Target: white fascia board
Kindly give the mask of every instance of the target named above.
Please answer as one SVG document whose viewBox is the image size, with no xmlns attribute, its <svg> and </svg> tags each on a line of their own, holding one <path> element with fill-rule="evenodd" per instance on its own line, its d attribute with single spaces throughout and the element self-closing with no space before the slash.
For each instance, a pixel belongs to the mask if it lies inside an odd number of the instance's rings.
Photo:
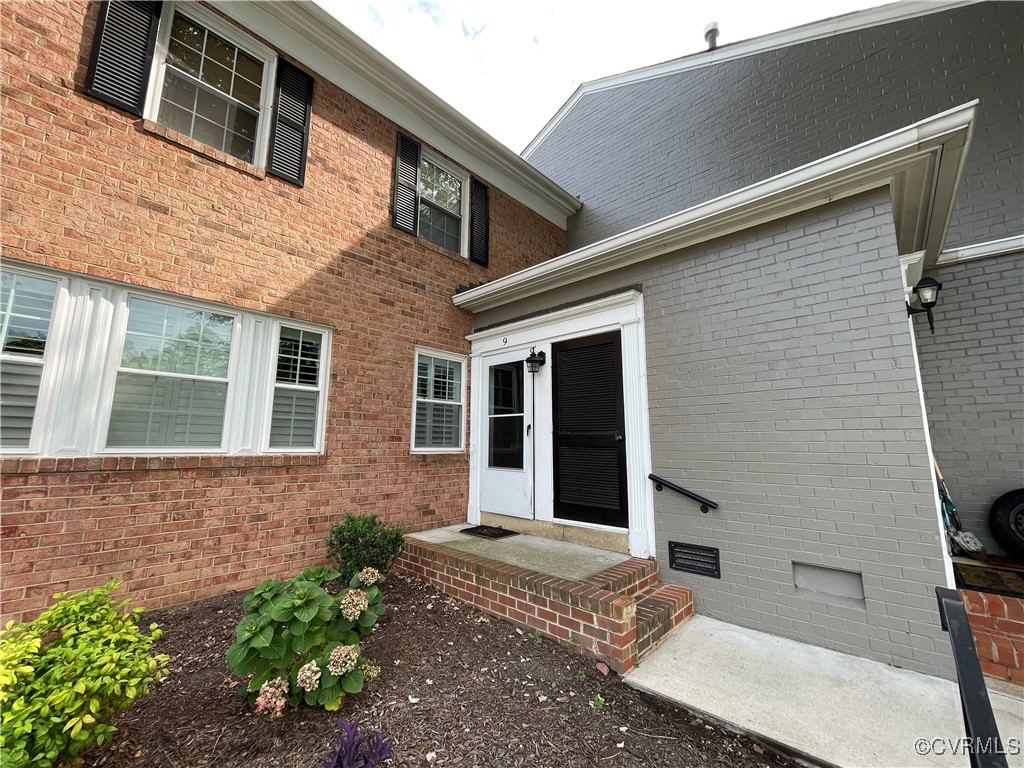
<svg viewBox="0 0 1024 768">
<path fill-rule="evenodd" d="M 564 230 L 568 217 L 581 208 L 578 200 L 454 109 L 378 52 L 323 9 L 308 0 L 292 2 L 256 2 L 252 0 L 211 0 L 209 4 L 233 20 L 378 112 L 431 147 Z"/>
<path fill-rule="evenodd" d="M 910 2 L 897 2 L 818 21 L 770 34 L 721 46 L 712 51 L 707 51 L 583 83 L 576 90 L 523 151 L 521 156 L 528 158 L 584 96 L 594 93 L 762 53 L 875 26 L 893 23 L 980 2 L 982 0 L 915 0 Z"/>
<path fill-rule="evenodd" d="M 924 251 L 926 267 L 939 258 L 979 101 L 975 100 L 918 123 L 618 235 L 606 239 L 454 296 L 453 304 L 475 313 L 723 236 L 872 189 L 888 186 L 892 191 L 899 253 Z"/>
</svg>

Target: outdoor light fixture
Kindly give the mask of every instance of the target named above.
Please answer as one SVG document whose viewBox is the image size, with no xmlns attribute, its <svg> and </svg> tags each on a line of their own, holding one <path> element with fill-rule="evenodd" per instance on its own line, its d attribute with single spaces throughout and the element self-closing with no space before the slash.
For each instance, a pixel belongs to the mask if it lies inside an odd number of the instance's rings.
<svg viewBox="0 0 1024 768">
<path fill-rule="evenodd" d="M 934 334 L 934 327 L 932 309 L 935 305 L 937 301 L 937 295 L 942 286 L 938 281 L 931 277 L 924 277 L 912 288 L 912 293 L 918 296 L 921 306 L 919 307 L 913 307 L 907 302 L 907 308 L 908 316 L 921 313 L 926 313 L 928 318 L 929 326 L 931 333 Z"/>
<path fill-rule="evenodd" d="M 525 360 L 529 373 L 534 374 L 538 372 L 541 367 L 546 363 L 546 353 L 543 351 L 537 352 L 534 347 L 531 347 L 530 353 Z"/>
</svg>

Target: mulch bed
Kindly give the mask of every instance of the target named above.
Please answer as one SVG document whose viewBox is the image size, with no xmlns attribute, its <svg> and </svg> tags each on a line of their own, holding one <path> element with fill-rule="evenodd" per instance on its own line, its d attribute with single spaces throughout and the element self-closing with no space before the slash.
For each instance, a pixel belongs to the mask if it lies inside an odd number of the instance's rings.
<svg viewBox="0 0 1024 768">
<path fill-rule="evenodd" d="M 414 580 L 394 574 L 383 586 L 388 611 L 363 644 L 365 652 L 381 666 L 381 677 L 359 695 L 346 698 L 337 714 L 309 708 L 287 709 L 283 718 L 269 720 L 253 715 L 236 691 L 237 683 L 224 661 L 242 613 L 240 594 L 230 594 L 187 607 L 146 613 L 144 623 L 157 622 L 165 632 L 156 649 L 170 656 L 171 675 L 114 722 L 119 729 L 112 743 L 87 752 L 84 765 L 107 768 L 177 767 L 320 768 L 327 754 L 339 719 L 357 719 L 396 739 L 395 755 L 387 766 L 465 766 L 469 768 L 640 766 L 793 766 L 797 763 L 756 742 L 723 729 L 624 685 L 614 674 L 602 675 L 593 660 L 545 640 L 540 643 L 510 624 L 491 618 Z"/>
</svg>

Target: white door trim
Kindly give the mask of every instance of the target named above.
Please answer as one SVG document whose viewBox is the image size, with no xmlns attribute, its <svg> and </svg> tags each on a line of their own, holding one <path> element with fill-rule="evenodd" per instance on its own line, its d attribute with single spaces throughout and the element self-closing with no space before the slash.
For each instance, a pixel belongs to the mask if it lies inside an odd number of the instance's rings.
<svg viewBox="0 0 1024 768">
<path fill-rule="evenodd" d="M 651 557 L 655 555 L 653 491 L 647 477 L 651 463 L 643 295 L 638 291 L 629 291 L 581 305 L 473 333 L 466 338 L 472 343 L 472 373 L 469 522 L 477 525 L 480 520 L 480 487 L 482 475 L 481 435 L 486 386 L 484 356 L 500 350 L 520 350 L 525 358 L 532 346 L 551 355 L 551 343 L 616 330 L 621 333 L 627 461 L 627 488 L 629 508 L 629 550 L 634 557 Z M 553 475 L 552 445 L 549 421 L 541 417 L 545 402 L 550 410 L 550 365 L 546 365 L 535 375 L 536 443 L 536 519 L 552 521 Z"/>
</svg>

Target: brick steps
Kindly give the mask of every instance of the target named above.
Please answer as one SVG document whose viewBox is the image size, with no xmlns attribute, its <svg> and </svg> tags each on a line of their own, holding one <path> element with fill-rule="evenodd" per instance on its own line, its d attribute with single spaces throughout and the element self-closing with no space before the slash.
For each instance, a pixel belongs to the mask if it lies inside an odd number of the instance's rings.
<svg viewBox="0 0 1024 768">
<path fill-rule="evenodd" d="M 656 561 L 630 559 L 581 581 L 569 580 L 409 537 L 396 562 L 397 568 L 414 575 L 444 592 L 492 614 L 513 622 L 603 661 L 620 674 L 635 666 L 641 653 L 648 651 L 693 611 L 692 593 L 688 589 L 659 583 Z"/>
<path fill-rule="evenodd" d="M 672 630 L 693 614 L 693 592 L 687 588 L 658 582 L 639 593 L 637 597 L 636 617 L 637 627 L 637 660 L 641 660 Z"/>
</svg>

